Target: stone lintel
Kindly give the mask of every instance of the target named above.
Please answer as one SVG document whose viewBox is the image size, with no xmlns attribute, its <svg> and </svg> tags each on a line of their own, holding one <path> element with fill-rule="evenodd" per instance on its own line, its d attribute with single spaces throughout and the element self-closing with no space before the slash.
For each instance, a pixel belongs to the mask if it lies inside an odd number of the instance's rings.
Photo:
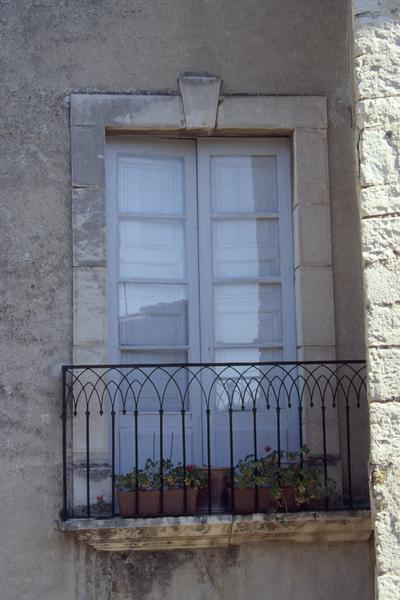
<svg viewBox="0 0 400 600">
<path fill-rule="evenodd" d="M 326 129 L 328 124 L 327 117 L 327 102 L 325 97 L 311 96 L 236 96 L 222 96 L 220 105 L 218 110 L 217 129 L 243 129 L 254 130 L 291 132 L 300 128 L 315 129 Z"/>
<path fill-rule="evenodd" d="M 315 129 L 312 149 L 318 156 L 325 141 L 327 125 L 327 102 L 325 97 L 315 96 L 220 95 L 221 81 L 219 77 L 209 75 L 183 74 L 178 77 L 180 95 L 156 94 L 72 94 L 70 117 L 73 135 L 80 134 L 79 143 L 87 141 L 83 138 L 98 129 L 104 138 L 105 129 L 112 132 L 127 131 L 161 134 L 170 132 L 195 131 L 200 135 L 218 134 L 241 135 L 275 133 L 287 135 L 300 129 L 308 129 L 308 137 L 312 136 Z M 318 197 L 318 203 L 326 201 L 325 198 Z"/>
<path fill-rule="evenodd" d="M 218 515 L 206 516 L 123 519 L 118 517 L 106 520 L 96 519 L 76 519 L 59 523 L 59 530 L 73 535 L 78 541 L 82 541 L 100 551 L 151 551 L 235 546 L 241 544 L 264 543 L 334 543 L 366 541 L 370 538 L 372 531 L 370 511 L 366 510 L 352 511 L 309 512 L 286 514 L 257 514 L 246 516 Z"/>
<path fill-rule="evenodd" d="M 176 95 L 144 94 L 71 94 L 71 126 L 90 126 L 124 128 L 147 129 L 166 129 L 178 130 L 184 127 L 184 120 L 180 97 Z"/>
</svg>

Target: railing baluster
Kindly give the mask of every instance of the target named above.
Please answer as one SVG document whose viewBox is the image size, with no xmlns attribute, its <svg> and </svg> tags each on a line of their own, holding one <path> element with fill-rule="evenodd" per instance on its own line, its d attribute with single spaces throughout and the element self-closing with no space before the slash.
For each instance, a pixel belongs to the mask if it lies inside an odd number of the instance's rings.
<svg viewBox="0 0 400 600">
<path fill-rule="evenodd" d="M 256 410 L 257 410 L 255 405 L 253 405 L 253 425 L 254 459 L 256 463 L 258 459 L 257 450 L 257 421 Z M 258 512 L 259 506 L 259 495 L 258 486 L 256 482 L 255 487 L 255 508 L 256 512 Z M 256 478 L 258 474 L 258 470 L 256 466 L 255 471 Z"/>
<path fill-rule="evenodd" d="M 136 501 L 136 514 L 140 513 L 139 512 L 139 501 L 140 496 L 139 491 L 139 482 L 138 478 L 139 470 L 139 461 L 138 454 L 139 456 L 138 441 L 138 411 L 135 403 L 134 418 L 134 426 L 135 436 L 134 440 L 135 454 L 135 489 L 136 493 L 135 497 Z"/>
<path fill-rule="evenodd" d="M 111 479 L 112 483 L 111 488 L 111 511 L 113 518 L 115 515 L 115 414 L 114 405 L 111 412 L 111 432 L 112 440 L 111 438 L 112 470 L 112 475 Z"/>
<path fill-rule="evenodd" d="M 160 425 L 160 468 L 159 466 L 160 472 L 160 514 L 163 515 L 164 513 L 164 501 L 163 478 L 163 434 L 163 409 L 162 407 L 159 409 Z"/>
<path fill-rule="evenodd" d="M 187 489 L 185 480 L 186 478 L 186 456 L 185 421 L 185 410 L 183 405 L 181 412 L 182 441 L 182 446 L 183 480 L 183 484 L 184 506 L 184 513 L 186 516 L 188 511 L 187 502 Z"/>
<path fill-rule="evenodd" d="M 303 447 L 303 395 L 304 387 L 300 391 L 299 386 L 300 388 L 299 377 L 299 372 L 297 368 L 296 372 L 297 380 L 297 388 L 298 410 L 298 423 L 299 437 L 300 459 L 300 465 L 302 469 L 304 462 L 303 457 L 303 453 L 302 449 Z M 304 382 L 303 385 L 304 386 Z"/>
<path fill-rule="evenodd" d="M 230 469 L 231 501 L 232 505 L 231 507 L 233 515 L 235 512 L 235 499 L 234 476 L 234 462 L 233 439 L 233 409 L 230 405 L 229 412 L 229 429 L 230 451 Z M 233 403 L 233 397 L 231 401 Z"/>
<path fill-rule="evenodd" d="M 66 520 L 68 518 L 67 495 L 67 417 L 68 413 L 67 408 L 66 376 L 66 369 L 64 366 L 62 369 L 62 446 L 63 468 L 63 507 L 61 516 L 62 520 Z"/>
<path fill-rule="evenodd" d="M 280 423 L 280 412 L 281 408 L 280 408 L 278 400 L 275 401 L 277 402 L 276 409 L 277 430 L 277 441 L 278 461 L 278 467 L 281 467 L 281 444 Z"/>
<path fill-rule="evenodd" d="M 89 448 L 90 440 L 90 427 L 89 423 L 90 413 L 87 405 L 86 416 L 86 514 L 87 518 L 91 518 L 90 494 L 90 446 Z"/>
<path fill-rule="evenodd" d="M 212 515 L 212 492 L 211 488 L 212 484 L 211 473 L 211 443 L 210 420 L 210 412 L 211 412 L 209 407 L 207 407 L 206 412 L 206 419 L 207 441 L 207 474 L 208 484 L 207 488 L 208 500 L 208 514 Z"/>
<path fill-rule="evenodd" d="M 323 446 L 323 461 L 324 481 L 325 503 L 326 508 L 329 509 L 329 499 L 327 493 L 327 455 L 326 432 L 326 408 L 324 404 L 324 400 L 322 398 L 321 412 L 322 410 L 322 424 Z"/>
<path fill-rule="evenodd" d="M 350 432 L 350 407 L 349 402 L 347 397 L 346 400 L 346 427 L 347 449 L 347 464 L 348 486 L 348 505 L 351 510 L 353 505 L 352 490 L 352 485 L 351 462 L 351 448 L 350 443 L 351 439 Z"/>
<path fill-rule="evenodd" d="M 300 458 L 300 465 L 302 469 L 304 464 L 302 448 L 303 448 L 303 409 L 302 404 L 300 399 L 299 402 L 298 410 L 299 432 L 299 436 Z"/>
</svg>

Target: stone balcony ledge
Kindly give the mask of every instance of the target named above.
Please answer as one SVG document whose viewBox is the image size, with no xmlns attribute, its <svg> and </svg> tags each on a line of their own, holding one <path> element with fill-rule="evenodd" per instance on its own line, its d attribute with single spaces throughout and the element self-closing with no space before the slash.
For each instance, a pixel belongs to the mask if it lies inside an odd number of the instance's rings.
<svg viewBox="0 0 400 600">
<path fill-rule="evenodd" d="M 170 517 L 126 519 L 118 517 L 110 519 L 75 519 L 57 523 L 59 530 L 74 536 L 78 541 L 82 541 L 100 551 L 152 551 L 236 546 L 242 544 L 265 543 L 332 543 L 365 541 L 369 539 L 373 531 L 370 510 L 353 511 L 307 512 L 284 514 L 255 514 L 246 516 L 234 515 L 204 515 L 181 517 Z"/>
</svg>

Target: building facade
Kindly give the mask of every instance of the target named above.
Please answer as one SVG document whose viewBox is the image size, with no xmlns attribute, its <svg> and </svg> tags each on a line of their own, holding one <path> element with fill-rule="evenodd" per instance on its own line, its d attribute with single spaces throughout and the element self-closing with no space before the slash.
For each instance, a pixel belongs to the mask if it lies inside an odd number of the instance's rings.
<svg viewBox="0 0 400 600">
<path fill-rule="evenodd" d="M 17 3 L 3 6 L 1 414 L 2 600 L 124 600 L 128 598 L 396 598 L 399 585 L 397 513 L 398 465 L 396 464 L 398 383 L 398 53 L 400 6 L 398 0 Z M 317 478 L 319 497 L 295 513 L 282 503 L 261 510 L 263 482 L 254 487 L 250 510 L 240 510 L 235 488 L 246 453 L 261 461 L 265 446 L 278 458 L 278 490 L 290 464 Z M 209 492 L 195 511 L 189 505 L 184 484 L 183 505 L 172 517 L 166 507 L 168 463 L 201 466 Z M 140 513 L 139 474 L 148 458 L 156 463 L 158 493 L 153 520 Z M 131 471 L 136 477 L 134 518 L 122 519 L 116 491 L 118 477 Z M 211 469 L 225 469 L 225 506 L 213 505 Z M 304 471 L 304 444 L 310 449 L 314 471 Z M 143 411 L 134 385 L 143 390 Z M 257 462 L 255 477 L 267 462 Z"/>
</svg>

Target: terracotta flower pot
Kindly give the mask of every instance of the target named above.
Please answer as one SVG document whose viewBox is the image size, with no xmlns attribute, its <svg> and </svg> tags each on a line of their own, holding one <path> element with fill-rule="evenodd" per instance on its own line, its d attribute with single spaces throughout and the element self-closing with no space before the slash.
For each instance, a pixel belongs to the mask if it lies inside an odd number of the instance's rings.
<svg viewBox="0 0 400 600">
<path fill-rule="evenodd" d="M 160 516 L 160 490 L 140 490 L 138 493 L 138 516 Z"/>
<path fill-rule="evenodd" d="M 170 490 L 165 490 L 163 499 L 164 505 L 164 513 L 167 515 L 182 515 L 185 513 L 184 506 L 184 489 L 172 489 Z M 196 509 L 198 493 L 198 488 L 186 488 L 187 500 L 187 513 L 190 515 L 195 513 Z"/>
<path fill-rule="evenodd" d="M 291 486 L 281 488 L 281 493 L 282 495 L 280 503 L 280 508 L 285 512 L 296 512 L 305 511 L 320 510 L 324 508 L 324 503 L 323 499 L 310 500 L 306 502 L 301 503 L 297 502 L 295 494 L 295 488 Z"/>
<path fill-rule="evenodd" d="M 141 490 L 138 492 L 139 500 L 137 507 L 136 492 L 127 492 L 119 491 L 117 492 L 121 516 L 127 518 L 137 516 L 160 516 L 160 496 L 161 494 L 159 490 Z M 175 489 L 169 490 L 165 489 L 163 493 L 163 515 L 167 516 L 182 515 L 185 513 L 184 506 L 184 489 Z M 198 492 L 198 488 L 187 488 L 187 514 L 194 514 L 196 510 Z"/>
<path fill-rule="evenodd" d="M 273 508 L 277 508 L 277 503 L 271 496 L 269 488 L 258 488 L 258 509 L 257 506 L 256 488 L 234 488 L 234 509 L 235 513 L 244 514 L 248 514 L 258 512 L 266 512 Z M 232 509 L 232 491 L 229 487 L 228 491 L 229 505 L 231 511 Z"/>
<path fill-rule="evenodd" d="M 137 506 L 136 501 L 136 491 L 131 492 L 118 490 L 117 494 L 121 516 L 127 518 L 132 517 L 136 515 Z"/>
<path fill-rule="evenodd" d="M 290 486 L 281 488 L 282 498 L 280 503 L 282 508 L 284 512 L 297 512 L 301 510 L 301 506 L 296 502 L 295 495 L 295 488 Z"/>
</svg>

